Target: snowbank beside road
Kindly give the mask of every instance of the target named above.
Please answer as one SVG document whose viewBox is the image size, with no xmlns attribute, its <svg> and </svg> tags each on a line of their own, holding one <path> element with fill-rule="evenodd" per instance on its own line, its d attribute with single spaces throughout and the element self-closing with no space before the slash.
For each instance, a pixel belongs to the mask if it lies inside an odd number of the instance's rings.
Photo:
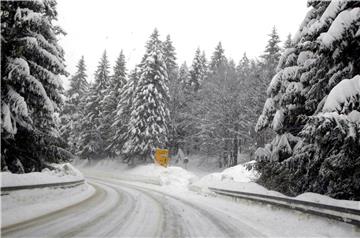
<svg viewBox="0 0 360 238">
<path fill-rule="evenodd" d="M 284 197 L 303 201 L 307 201 L 316 203 L 342 207 L 356 209 L 360 210 L 360 201 L 340 200 L 331 198 L 327 196 L 319 194 L 313 193 L 304 193 L 296 197 L 290 197 L 275 191 L 269 190 L 262 186 L 253 182 L 246 182 L 224 181 L 218 181 L 200 180 L 189 186 L 191 190 L 204 193 L 211 193 L 208 188 L 209 187 L 226 190 L 234 191 L 238 191 L 248 193 L 260 194 L 265 195 L 279 197 Z"/>
<path fill-rule="evenodd" d="M 71 188 L 61 189 L 57 189 L 47 188 L 13 191 L 8 194 L 1 197 L 1 206 L 2 220 L 1 222 L 2 228 L 36 218 L 78 203 L 92 196 L 95 192 L 94 188 L 86 183 L 85 184 Z"/>
<path fill-rule="evenodd" d="M 355 209 L 360 210 L 360 201 L 342 200 L 334 199 L 327 196 L 322 195 L 314 193 L 309 193 L 304 193 L 296 197 L 293 198 L 295 199 L 305 201 L 307 201 L 317 203 L 343 207 Z"/>
<path fill-rule="evenodd" d="M 250 166 L 254 163 L 253 162 L 249 162 L 249 163 L 242 164 L 234 166 L 224 170 L 224 171 L 217 173 L 213 173 L 203 177 L 202 180 L 205 181 L 210 180 L 221 181 L 225 181 L 246 182 L 250 182 L 254 180 L 258 177 L 258 176 L 257 172 Z"/>
<path fill-rule="evenodd" d="M 51 164 L 55 169 L 53 170 L 45 169 L 41 172 L 35 172 L 23 174 L 15 174 L 8 172 L 1 172 L 1 186 L 4 187 L 22 186 L 27 185 L 46 184 L 77 181 L 84 179 L 82 173 L 69 163 L 63 164 Z"/>
<path fill-rule="evenodd" d="M 116 179 L 137 182 L 160 185 L 170 191 L 183 191 L 188 189 L 205 194 L 213 193 L 207 188 L 210 187 L 234 191 L 238 191 L 280 197 L 288 197 L 278 192 L 269 190 L 253 181 L 258 177 L 258 173 L 253 168 L 254 161 L 232 167 L 219 172 L 206 175 L 199 179 L 196 175 L 180 167 L 172 166 L 165 168 L 161 166 L 154 164 L 141 165 L 131 168 L 124 164 L 116 160 L 103 160 L 96 162 L 92 162 L 80 161 L 75 164 L 87 175 L 92 176 L 103 176 Z M 356 201 L 338 200 L 323 195 L 311 193 L 305 193 L 293 199 L 344 207 L 356 209 L 360 209 L 360 202 Z"/>
<path fill-rule="evenodd" d="M 95 189 L 86 183 L 75 187 L 67 188 L 48 188 L 26 189 L 2 193 L 1 202 L 2 224 L 2 228 L 19 223 L 27 221 L 32 219 L 64 208 L 78 203 L 88 198 L 94 194 Z M 12 187 L 32 185 L 47 184 L 70 182 L 82 180 L 84 179 L 82 173 L 69 163 L 64 164 L 52 164 L 53 170 L 45 169 L 41 172 L 35 172 L 23 174 L 14 174 L 7 172 L 1 172 L 1 187 Z"/>
<path fill-rule="evenodd" d="M 202 193 L 212 193 L 208 188 L 210 187 L 219 189 L 249 193 L 259 194 L 278 197 L 285 197 L 303 201 L 307 201 L 316 203 L 355 209 L 360 209 L 360 201 L 339 200 L 331 198 L 327 196 L 314 193 L 305 193 L 300 195 L 296 197 L 289 197 L 285 195 L 275 191 L 269 190 L 262 186 L 252 181 L 256 179 L 258 175 L 254 169 L 248 169 L 252 166 L 248 166 L 254 162 L 250 162 L 243 165 L 238 165 L 225 170 L 223 172 L 210 174 L 206 176 L 195 182 L 189 186 L 190 190 Z"/>
<path fill-rule="evenodd" d="M 187 189 L 188 185 L 194 181 L 198 180 L 197 176 L 190 172 L 180 167 L 174 166 L 163 167 L 159 165 L 155 164 L 149 164 L 139 165 L 135 167 L 129 167 L 128 165 L 116 160 L 106 160 L 94 161 L 90 162 L 86 160 L 84 161 L 75 161 L 74 165 L 76 166 L 88 176 L 104 176 L 116 179 L 146 183 L 172 187 L 175 189 Z"/>
<path fill-rule="evenodd" d="M 155 164 L 151 164 L 147 165 L 142 165 L 132 169 L 128 170 L 127 173 L 135 176 L 140 175 L 151 177 L 155 177 L 159 179 L 160 185 L 165 186 L 170 186 L 186 188 L 190 184 L 198 178 L 195 175 L 188 171 L 180 167 L 170 166 L 166 168 Z"/>
<path fill-rule="evenodd" d="M 254 183 L 250 183 L 258 177 L 258 173 L 254 170 L 252 166 L 254 162 L 252 161 L 247 163 L 228 168 L 221 172 L 209 174 L 203 177 L 198 181 L 197 181 L 191 185 L 191 189 L 193 190 L 207 192 L 209 187 L 214 187 L 223 186 L 228 187 L 235 186 L 236 188 L 242 184 L 252 184 L 250 186 L 254 192 L 259 190 L 263 191 L 262 187 Z"/>
</svg>

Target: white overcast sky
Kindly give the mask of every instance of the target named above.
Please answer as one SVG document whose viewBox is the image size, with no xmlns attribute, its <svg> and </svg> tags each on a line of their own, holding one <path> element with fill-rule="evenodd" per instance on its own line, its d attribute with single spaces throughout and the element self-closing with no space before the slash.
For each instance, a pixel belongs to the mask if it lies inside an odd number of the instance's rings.
<svg viewBox="0 0 360 238">
<path fill-rule="evenodd" d="M 60 44 L 64 48 L 67 68 L 71 76 L 76 70 L 76 65 L 81 56 L 84 55 L 87 68 L 88 80 L 92 81 L 99 60 L 105 48 L 112 67 L 122 48 L 126 57 L 128 71 L 139 63 L 144 53 L 144 46 L 155 27 L 159 30 L 161 39 L 165 39 L 166 35 L 170 34 L 176 51 L 179 65 L 185 60 L 190 67 L 197 46 L 205 51 L 208 60 L 217 44 L 221 40 L 227 57 L 234 59 L 237 64 L 245 51 L 250 58 L 257 57 L 262 54 L 273 26 L 277 27 L 280 38 L 283 42 L 289 33 L 294 35 L 308 10 L 306 4 L 306 0 L 58 0 L 58 24 L 67 32 L 66 36 L 61 37 Z M 65 88 L 67 84 L 65 79 Z"/>
</svg>

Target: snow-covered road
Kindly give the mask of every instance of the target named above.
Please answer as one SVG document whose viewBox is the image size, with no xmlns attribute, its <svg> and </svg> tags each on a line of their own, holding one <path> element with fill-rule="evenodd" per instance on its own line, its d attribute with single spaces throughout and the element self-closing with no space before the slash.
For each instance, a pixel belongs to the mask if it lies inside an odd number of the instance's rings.
<svg viewBox="0 0 360 238">
<path fill-rule="evenodd" d="M 58 237 L 77 237 L 81 236 L 92 237 L 135 237 L 175 237 L 202 236 L 235 237 L 262 236 L 261 233 L 244 224 L 238 223 L 227 223 L 228 219 L 225 214 L 222 214 L 217 211 L 195 205 L 183 200 L 149 188 L 104 178 L 92 178 L 88 179 L 96 189 L 96 193 L 90 198 L 79 204 L 25 223 L 7 228 L 2 231 L 3 237 L 43 237 L 47 236 Z"/>
<path fill-rule="evenodd" d="M 240 222 L 230 223 L 227 215 L 216 210 L 201 206 L 163 192 L 144 186 L 113 181 L 97 180 L 96 181 L 113 187 L 127 196 L 131 197 L 132 213 L 127 216 L 127 221 L 122 223 L 118 231 L 115 235 L 127 236 L 176 237 L 202 236 L 231 237 L 236 237 L 263 236 L 261 233 Z"/>
<path fill-rule="evenodd" d="M 80 203 L 51 214 L 17 225 L 3 229 L 2 236 L 7 237 L 148 237 L 243 237 L 276 236 L 352 236 L 356 237 L 359 233 L 346 224 L 334 223 L 321 219 L 304 216 L 294 213 L 271 209 L 264 207 L 244 205 L 239 204 L 219 198 L 202 196 L 190 191 L 178 192 L 172 192 L 155 185 L 122 181 L 104 176 L 97 176 L 91 175 L 87 177 L 90 184 L 95 187 L 96 191 L 93 196 Z"/>
</svg>

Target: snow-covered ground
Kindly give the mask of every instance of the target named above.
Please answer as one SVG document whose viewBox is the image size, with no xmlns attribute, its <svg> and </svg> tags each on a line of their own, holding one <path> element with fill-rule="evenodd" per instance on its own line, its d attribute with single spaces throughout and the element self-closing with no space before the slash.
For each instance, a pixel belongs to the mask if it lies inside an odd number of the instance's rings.
<svg viewBox="0 0 360 238">
<path fill-rule="evenodd" d="M 0 172 L 1 182 L 1 186 L 3 187 L 22 186 L 26 185 L 45 184 L 67 182 L 78 181 L 84 179 L 82 173 L 72 165 L 69 162 L 64 164 L 52 164 L 51 166 L 55 168 L 54 170 L 45 169 L 41 172 L 35 172 L 23 174 L 15 174 L 8 172 Z"/>
<path fill-rule="evenodd" d="M 360 210 L 360 201 L 339 200 L 331 198 L 330 197 L 314 193 L 305 193 L 300 195 L 296 197 L 289 197 L 275 191 L 269 190 L 262 186 L 254 182 L 254 181 L 258 176 L 257 172 L 253 169 L 247 169 L 250 168 L 246 165 L 250 165 L 254 162 L 250 162 L 243 165 L 239 165 L 226 169 L 219 173 L 213 173 L 205 176 L 191 184 L 189 188 L 194 191 L 198 191 L 204 193 L 210 193 L 209 187 L 234 191 L 239 191 L 243 192 L 261 194 L 274 196 L 281 197 L 286 197 L 295 199 L 300 200 L 313 202 L 336 206 L 351 208 Z"/>
<path fill-rule="evenodd" d="M 70 208 L 34 221 L 29 225 L 15 227 L 4 231 L 5 236 L 24 237 L 22 236 L 42 237 L 51 235 L 57 237 L 186 237 L 253 237 L 258 236 L 281 237 L 359 237 L 359 232 L 350 225 L 286 210 L 250 203 L 236 203 L 213 196 L 203 196 L 188 190 L 178 189 L 170 189 L 167 185 L 161 186 L 139 182 L 132 182 L 106 177 L 105 172 L 101 178 L 85 169 L 85 174 L 90 177 L 89 182 L 96 187 L 96 192 L 100 197 L 89 203 Z"/>
<path fill-rule="evenodd" d="M 9 194 L 1 196 L 1 212 L 2 216 L 1 221 L 1 226 L 5 227 L 33 219 L 65 208 L 86 200 L 94 194 L 95 189 L 86 183 L 82 185 L 70 188 L 52 188 L 30 189 L 9 192 Z"/>
<path fill-rule="evenodd" d="M 282 196 L 282 194 L 268 190 L 252 182 L 258 175 L 251 167 L 251 163 L 240 165 L 218 172 L 205 174 L 204 169 L 197 175 L 181 167 L 173 166 L 166 168 L 153 164 L 142 165 L 134 167 L 129 167 L 117 160 L 103 160 L 97 162 L 75 161 L 74 165 L 82 172 L 90 183 L 70 189 L 39 189 L 18 191 L 2 197 L 2 227 L 7 226 L 43 215 L 44 219 L 37 219 L 34 223 L 34 228 L 27 226 L 6 230 L 6 234 L 42 236 L 48 234 L 57 234 L 67 236 L 81 235 L 88 236 L 118 235 L 137 236 L 170 236 L 178 234 L 180 236 L 237 236 L 241 235 L 252 236 L 289 236 L 307 237 L 311 236 L 324 237 L 359 237 L 359 231 L 350 225 L 289 210 L 268 206 L 246 201 L 230 201 L 210 192 L 207 188 L 212 187 Z M 357 202 L 335 200 L 321 195 L 308 193 L 296 197 L 300 199 L 355 208 L 359 208 Z M 77 203 L 80 204 L 69 208 L 65 208 Z M 63 209 L 51 215 L 45 215 Z M 84 200 L 89 202 L 80 203 Z"/>
<path fill-rule="evenodd" d="M 189 190 L 203 194 L 213 194 L 208 188 L 209 187 L 260 194 L 282 197 L 288 197 L 280 193 L 267 189 L 253 181 L 259 176 L 256 171 L 252 168 L 253 161 L 249 162 L 225 169 L 220 172 L 210 173 L 211 166 L 208 170 L 199 169 L 200 173 L 195 175 L 194 172 L 197 169 L 192 168 L 192 173 L 184 168 L 175 166 L 170 166 L 166 168 L 155 164 L 141 165 L 134 168 L 130 168 L 117 160 L 111 160 L 109 161 L 100 161 L 96 163 L 90 164 L 84 161 L 77 161 L 76 164 L 82 170 L 97 176 L 104 176 L 127 181 L 134 181 L 157 185 L 166 186 L 168 190 Z M 360 209 L 360 201 L 337 200 L 323 195 L 312 193 L 305 193 L 293 198 L 295 199 L 313 202 L 356 209 Z"/>
<path fill-rule="evenodd" d="M 83 171 L 91 172 L 91 174 L 99 176 L 105 176 L 118 179 L 132 181 L 136 181 L 146 183 L 172 187 L 177 188 L 187 189 L 188 185 L 193 182 L 198 180 L 198 177 L 194 174 L 180 167 L 174 166 L 170 166 L 166 168 L 156 164 L 139 165 L 135 167 L 130 167 L 118 160 L 104 160 L 102 161 L 93 162 L 85 161 L 75 161 L 74 165 Z"/>
<path fill-rule="evenodd" d="M 29 220 L 64 208 L 78 203 L 88 198 L 94 194 L 94 188 L 86 183 L 79 186 L 68 188 L 49 188 L 27 189 L 2 193 L 1 200 L 2 227 L 8 226 Z M 53 164 L 54 170 L 45 169 L 41 172 L 36 172 L 24 174 L 14 174 L 7 172 L 1 172 L 1 187 L 8 187 L 30 185 L 47 184 L 69 182 L 83 180 L 84 178 L 83 174 L 71 164 L 67 163 L 63 164 Z"/>
</svg>

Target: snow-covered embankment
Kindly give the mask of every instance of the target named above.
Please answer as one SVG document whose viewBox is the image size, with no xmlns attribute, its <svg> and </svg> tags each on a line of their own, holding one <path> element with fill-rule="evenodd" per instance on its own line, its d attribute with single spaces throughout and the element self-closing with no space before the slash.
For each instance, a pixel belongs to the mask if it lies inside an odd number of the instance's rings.
<svg viewBox="0 0 360 238">
<path fill-rule="evenodd" d="M 2 228 L 30 220 L 37 217 L 42 216 L 78 203 L 90 197 L 95 193 L 95 189 L 86 183 L 75 187 L 67 188 L 49 188 L 25 189 L 2 194 L 1 202 L 2 222 Z M 83 180 L 84 178 L 81 172 L 69 164 L 64 164 L 60 165 L 52 165 L 56 168 L 53 170 L 46 169 L 41 172 L 36 172 L 24 174 L 14 174 L 7 172 L 1 172 L 1 187 L 7 187 L 26 186 L 42 184 L 50 184 L 76 181 Z"/>
</svg>

